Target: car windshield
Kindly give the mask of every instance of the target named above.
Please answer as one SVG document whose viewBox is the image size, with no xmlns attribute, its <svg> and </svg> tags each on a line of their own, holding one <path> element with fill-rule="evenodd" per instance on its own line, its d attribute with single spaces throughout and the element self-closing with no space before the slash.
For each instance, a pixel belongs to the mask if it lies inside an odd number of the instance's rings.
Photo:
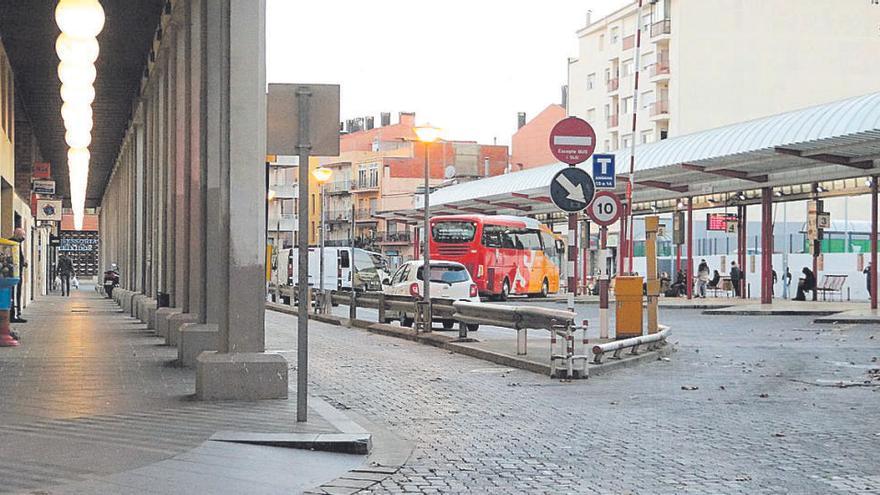
<svg viewBox="0 0 880 495">
<path fill-rule="evenodd" d="M 470 279 L 467 271 L 463 266 L 443 264 L 444 265 L 431 265 L 430 282 L 436 282 L 453 284 L 455 283 L 468 282 Z M 423 280 L 423 270 L 420 266 L 417 276 L 418 280 Z"/>
<path fill-rule="evenodd" d="M 442 243 L 468 243 L 474 240 L 477 225 L 473 222 L 459 221 L 441 221 L 433 224 L 432 229 L 432 237 L 435 242 Z"/>
</svg>

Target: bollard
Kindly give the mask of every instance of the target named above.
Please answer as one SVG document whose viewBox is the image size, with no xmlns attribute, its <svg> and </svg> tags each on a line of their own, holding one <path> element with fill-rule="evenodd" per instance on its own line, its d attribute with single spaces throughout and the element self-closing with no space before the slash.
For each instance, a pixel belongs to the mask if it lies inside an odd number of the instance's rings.
<svg viewBox="0 0 880 495">
<path fill-rule="evenodd" d="M 527 329 L 522 328 L 517 330 L 517 355 L 527 355 Z"/>
<path fill-rule="evenodd" d="M 388 322 L 386 318 L 385 297 L 384 293 L 380 292 L 378 295 L 378 322 L 383 324 Z"/>
<path fill-rule="evenodd" d="M 467 324 L 463 322 L 459 322 L 459 338 L 460 340 L 464 340 L 468 338 L 467 331 Z"/>
<path fill-rule="evenodd" d="M 357 300 L 356 291 L 352 288 L 350 295 L 349 310 L 349 320 L 353 320 L 357 319 Z"/>
</svg>

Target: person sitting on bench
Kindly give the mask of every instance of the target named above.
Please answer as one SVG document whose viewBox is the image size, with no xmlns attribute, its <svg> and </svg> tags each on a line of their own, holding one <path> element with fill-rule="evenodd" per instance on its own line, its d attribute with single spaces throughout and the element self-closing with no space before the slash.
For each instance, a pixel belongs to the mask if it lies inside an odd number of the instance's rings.
<svg viewBox="0 0 880 495">
<path fill-rule="evenodd" d="M 804 267 L 802 271 L 804 276 L 799 282 L 795 300 L 800 301 L 806 301 L 805 292 L 812 291 L 815 293 L 816 289 L 816 278 L 813 272 L 808 267 Z"/>
<path fill-rule="evenodd" d="M 721 278 L 720 274 L 718 270 L 714 270 L 714 272 L 712 278 L 708 283 L 708 288 L 711 289 L 717 289 L 721 288 L 719 286 Z"/>
</svg>

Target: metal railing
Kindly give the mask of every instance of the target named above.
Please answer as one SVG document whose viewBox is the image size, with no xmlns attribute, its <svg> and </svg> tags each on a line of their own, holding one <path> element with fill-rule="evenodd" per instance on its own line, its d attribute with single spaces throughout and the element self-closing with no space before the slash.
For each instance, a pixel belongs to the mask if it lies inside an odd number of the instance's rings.
<svg viewBox="0 0 880 495">
<path fill-rule="evenodd" d="M 336 222 L 345 221 L 343 222 L 351 221 L 351 209 L 344 209 L 342 210 L 327 210 L 325 213 L 325 218 L 327 222 Z"/>
<path fill-rule="evenodd" d="M 646 346 L 648 350 L 655 350 L 666 345 L 666 340 L 671 333 L 668 327 L 656 333 L 602 344 L 593 345 L 592 352 L 594 357 L 593 362 L 600 365 L 604 356 L 608 353 L 613 353 L 612 359 L 620 359 L 621 352 L 626 349 L 630 349 L 630 355 L 638 355 L 640 346 Z"/>
<path fill-rule="evenodd" d="M 665 34 L 671 34 L 671 23 L 670 19 L 665 19 L 652 24 L 651 27 L 651 37 L 659 36 Z"/>
<path fill-rule="evenodd" d="M 329 194 L 338 193 L 350 192 L 352 188 L 352 182 L 349 180 L 345 180 L 343 181 L 336 181 L 328 183 L 325 188 L 325 192 Z"/>
<path fill-rule="evenodd" d="M 667 75 L 670 73 L 670 69 L 668 57 L 665 57 L 660 59 L 655 63 L 651 66 L 651 76 L 654 77 L 660 75 Z"/>
<path fill-rule="evenodd" d="M 619 78 L 614 78 L 606 80 L 607 89 L 609 92 L 618 90 L 619 88 Z"/>
<path fill-rule="evenodd" d="M 355 219 L 360 221 L 367 220 L 374 220 L 373 216 L 376 213 L 376 209 L 364 208 L 359 209 L 355 210 Z"/>
<path fill-rule="evenodd" d="M 665 99 L 659 100 L 651 104 L 650 109 L 650 115 L 655 116 L 669 113 L 669 101 Z"/>
<path fill-rule="evenodd" d="M 382 243 L 407 243 L 411 242 L 412 238 L 411 233 L 407 231 L 403 231 L 399 232 L 377 232 L 375 238 L 377 242 Z"/>
</svg>

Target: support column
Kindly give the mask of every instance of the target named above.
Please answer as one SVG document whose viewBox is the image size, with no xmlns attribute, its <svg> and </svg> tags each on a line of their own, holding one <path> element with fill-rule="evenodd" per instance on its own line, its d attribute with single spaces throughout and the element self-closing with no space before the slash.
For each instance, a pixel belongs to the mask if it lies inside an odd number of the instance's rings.
<svg viewBox="0 0 880 495">
<path fill-rule="evenodd" d="M 762 304 L 772 304 L 772 294 L 773 286 L 772 275 L 773 237 L 773 220 L 772 213 L 773 191 L 772 187 L 764 187 L 762 190 L 762 215 L 761 230 L 762 234 L 761 247 L 762 260 L 761 267 L 761 300 Z"/>
<path fill-rule="evenodd" d="M 629 203 L 623 203 L 618 240 L 618 275 L 624 275 L 624 263 L 627 256 L 627 229 L 629 214 Z"/>
<path fill-rule="evenodd" d="M 812 260 L 812 269 L 817 287 L 818 285 L 819 278 L 818 261 L 821 252 L 821 239 L 817 239 L 813 241 Z M 818 183 L 812 183 L 812 195 L 813 199 L 817 204 L 817 212 L 822 212 L 818 205 L 819 200 Z M 817 302 L 818 291 L 813 289 L 812 294 L 812 300 Z"/>
<path fill-rule="evenodd" d="M 578 276 L 577 271 L 578 249 L 578 241 L 577 237 L 578 227 L 578 217 L 577 213 L 569 213 L 568 218 L 568 236 L 569 240 L 568 253 L 568 292 L 577 295 L 577 286 Z"/>
<path fill-rule="evenodd" d="M 242 400 L 286 398 L 288 394 L 288 369 L 286 360 L 279 354 L 264 354 L 265 282 L 265 223 L 263 208 L 267 198 L 262 174 L 253 172 L 253 167 L 265 162 L 266 130 L 265 0 L 210 0 L 206 3 L 208 11 L 208 34 L 206 74 L 207 78 L 208 135 L 217 134 L 219 143 L 209 142 L 209 160 L 216 158 L 219 164 L 219 198 L 220 241 L 213 253 L 222 267 L 209 288 L 218 294 L 222 307 L 219 316 L 219 344 L 217 352 L 204 352 L 197 358 L 196 395 L 201 399 L 235 399 Z M 220 149 L 211 149 L 212 144 L 218 144 Z M 220 36 L 211 40 L 212 33 Z"/>
<path fill-rule="evenodd" d="M 687 236 L 686 234 L 687 252 L 686 282 L 687 299 L 692 299 L 693 295 L 693 288 L 694 284 L 693 277 L 694 262 L 693 255 L 693 201 L 692 197 L 688 197 L 687 202 Z"/>
<path fill-rule="evenodd" d="M 740 287 L 740 297 L 744 299 L 748 298 L 747 289 L 747 263 L 748 259 L 747 234 L 747 205 L 740 205 L 740 223 L 738 231 L 738 254 L 741 274 Z"/>
<path fill-rule="evenodd" d="M 870 308 L 875 311 L 878 307 L 878 186 L 878 181 L 880 177 L 874 175 L 871 179 L 871 230 L 870 237 L 871 249 L 870 253 L 871 265 L 869 272 L 870 282 Z"/>
</svg>

